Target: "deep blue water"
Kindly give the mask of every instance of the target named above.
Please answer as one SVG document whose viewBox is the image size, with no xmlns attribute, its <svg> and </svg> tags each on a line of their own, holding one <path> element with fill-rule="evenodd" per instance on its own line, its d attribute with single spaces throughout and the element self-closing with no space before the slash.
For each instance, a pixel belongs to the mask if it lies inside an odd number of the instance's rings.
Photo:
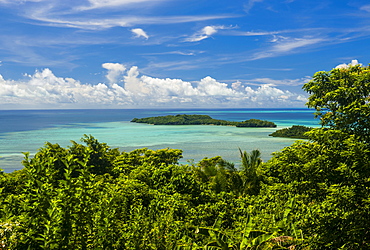
<svg viewBox="0 0 370 250">
<path fill-rule="evenodd" d="M 270 157 L 271 153 L 291 144 L 293 140 L 284 138 L 274 138 L 267 136 L 276 129 L 266 128 L 244 128 L 209 126 L 155 126 L 144 124 L 129 123 L 134 118 L 139 118 L 151 116 L 185 114 L 205 114 L 217 119 L 236 121 L 241 121 L 253 118 L 272 121 L 278 125 L 277 129 L 293 125 L 317 126 L 317 120 L 314 119 L 313 110 L 305 109 L 178 109 L 113 109 L 111 110 L 0 110 L 0 167 L 7 172 L 22 168 L 21 161 L 23 157 L 22 152 L 29 152 L 33 154 L 47 141 L 65 146 L 70 145 L 70 140 L 78 141 L 84 134 L 91 134 L 101 141 L 111 146 L 127 151 L 137 148 L 146 147 L 154 149 L 170 147 L 184 149 L 184 160 L 194 159 L 199 160 L 205 157 L 220 155 L 228 160 L 236 162 L 238 158 L 238 147 L 247 150 L 257 148 L 261 150 L 266 161 Z"/>
</svg>

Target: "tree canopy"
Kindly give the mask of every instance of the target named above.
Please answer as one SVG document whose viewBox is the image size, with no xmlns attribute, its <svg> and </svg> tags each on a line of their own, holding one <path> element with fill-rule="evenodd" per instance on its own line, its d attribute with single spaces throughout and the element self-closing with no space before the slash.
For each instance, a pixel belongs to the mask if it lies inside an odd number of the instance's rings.
<svg viewBox="0 0 370 250">
<path fill-rule="evenodd" d="M 350 134 L 354 134 L 357 139 L 369 142 L 370 138 L 370 66 L 363 67 L 359 64 L 354 66 L 334 69 L 328 72 L 322 71 L 318 72 L 314 75 L 312 80 L 305 84 L 302 88 L 310 94 L 308 99 L 307 106 L 311 108 L 315 108 L 317 112 L 316 115 L 320 118 L 322 126 L 327 126 L 333 129 L 337 129 Z"/>
</svg>

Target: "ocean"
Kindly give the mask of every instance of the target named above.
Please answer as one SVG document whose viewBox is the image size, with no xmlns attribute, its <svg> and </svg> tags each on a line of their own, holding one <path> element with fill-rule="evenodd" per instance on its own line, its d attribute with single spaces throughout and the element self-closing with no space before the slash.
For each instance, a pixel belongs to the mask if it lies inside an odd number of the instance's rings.
<svg viewBox="0 0 370 250">
<path fill-rule="evenodd" d="M 276 130 L 294 125 L 301 125 L 315 127 L 319 126 L 312 109 L 114 109 L 108 110 L 104 109 L 94 110 L 0 110 L 0 168 L 7 172 L 11 172 L 22 168 L 23 152 L 30 152 L 31 157 L 38 149 L 44 146 L 45 142 L 57 143 L 64 147 L 71 146 L 70 140 L 79 142 L 84 134 L 91 135 L 100 141 L 106 143 L 113 148 L 118 148 L 123 152 L 145 147 L 151 149 L 174 148 L 183 150 L 183 158 L 180 163 L 196 162 L 206 157 L 210 158 L 219 155 L 225 159 L 236 164 L 240 163 L 239 149 L 249 152 L 254 149 L 259 149 L 262 154 L 262 158 L 265 162 L 270 158 L 272 153 L 292 144 L 296 139 L 282 138 L 267 136 Z M 198 125 L 184 126 L 180 125 L 170 126 L 165 126 L 131 123 L 132 119 L 152 116 L 173 115 L 178 114 L 202 114 L 209 115 L 213 118 L 232 121 L 241 121 L 249 119 L 258 119 L 271 121 L 277 124 L 278 128 L 239 128 L 227 126 L 214 126 Z"/>
</svg>

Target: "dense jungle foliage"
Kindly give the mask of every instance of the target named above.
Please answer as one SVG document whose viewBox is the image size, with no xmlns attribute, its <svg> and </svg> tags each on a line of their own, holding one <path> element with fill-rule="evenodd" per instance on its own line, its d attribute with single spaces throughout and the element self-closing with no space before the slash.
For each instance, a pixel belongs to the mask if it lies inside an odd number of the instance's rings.
<svg viewBox="0 0 370 250">
<path fill-rule="evenodd" d="M 309 139 L 309 136 L 304 133 L 311 131 L 312 129 L 313 128 L 299 125 L 293 125 L 292 127 L 280 129 L 270 134 L 269 136 L 276 137 L 294 138 L 297 139 Z"/>
<path fill-rule="evenodd" d="M 230 121 L 214 119 L 207 115 L 189 115 L 185 114 L 181 115 L 179 114 L 174 116 L 172 115 L 152 117 L 140 118 L 134 118 L 131 122 L 152 124 L 155 125 L 218 125 L 225 126 L 248 127 L 276 127 L 276 124 L 272 122 L 256 119 L 252 119 L 246 120 L 242 122 Z"/>
<path fill-rule="evenodd" d="M 177 149 L 164 149 L 160 150 L 138 149 L 131 152 L 120 152 L 90 136 L 82 137 L 82 143 L 73 142 L 68 149 L 49 142 L 32 157 L 25 155 L 24 169 L 9 174 L 0 173 L 0 249 L 370 249 L 370 150 L 369 125 L 370 68 L 358 66 L 316 73 L 311 81 L 304 85 L 304 89 L 311 94 L 307 104 L 318 111 L 317 115 L 325 128 L 316 128 L 307 133 L 310 141 L 298 141 L 278 152 L 267 162 L 262 163 L 258 149 L 248 153 L 240 149 L 241 165 L 237 167 L 218 156 L 204 159 L 198 163 L 178 164 L 183 152 Z"/>
</svg>

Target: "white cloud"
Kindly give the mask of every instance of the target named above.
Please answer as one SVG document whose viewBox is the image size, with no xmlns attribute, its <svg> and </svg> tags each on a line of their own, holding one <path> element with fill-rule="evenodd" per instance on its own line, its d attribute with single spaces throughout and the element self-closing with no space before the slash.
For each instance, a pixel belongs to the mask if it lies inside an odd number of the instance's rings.
<svg viewBox="0 0 370 250">
<path fill-rule="evenodd" d="M 200 30 L 190 37 L 186 38 L 185 41 L 192 42 L 197 42 L 206 39 L 210 37 L 218 32 L 218 30 L 229 29 L 233 28 L 232 27 L 220 26 L 206 26 Z"/>
<path fill-rule="evenodd" d="M 118 78 L 126 69 L 124 65 L 117 63 L 106 63 L 102 64 L 102 67 L 108 70 L 108 75 L 107 73 L 106 77 L 109 81 L 110 85 L 111 84 L 117 83 L 118 79 Z"/>
<path fill-rule="evenodd" d="M 121 94 L 126 92 L 123 89 L 111 88 L 104 84 L 100 83 L 96 85 L 82 84 L 80 82 L 70 78 L 64 78 L 56 77 L 49 68 L 42 71 L 36 71 L 34 75 L 28 75 L 28 81 L 13 81 L 5 80 L 0 82 L 1 87 L 0 96 L 0 103 L 8 106 L 28 108 L 57 108 L 66 107 L 70 108 L 77 107 L 98 107 L 101 105 L 107 105 L 115 103 L 128 103 L 126 96 Z"/>
<path fill-rule="evenodd" d="M 277 86 L 281 85 L 290 86 L 299 86 L 304 84 L 311 80 L 311 77 L 307 77 L 309 76 L 297 79 L 287 79 L 279 80 L 268 78 L 256 78 L 249 81 L 254 82 L 256 82 L 262 84 L 268 84 L 271 86 Z"/>
<path fill-rule="evenodd" d="M 113 63 L 106 63 L 101 66 L 109 71 L 106 76 L 110 84 L 83 84 L 73 78 L 63 78 L 55 76 L 50 69 L 45 69 L 26 76 L 28 79 L 22 81 L 6 80 L 0 74 L 0 106 L 10 108 L 107 108 L 142 107 L 257 107 L 286 107 L 303 106 L 303 99 L 300 95 L 285 91 L 268 84 L 262 84 L 255 89 L 238 81 L 229 85 L 208 76 L 195 83 L 191 83 L 180 79 L 155 78 L 139 74 L 138 67 L 134 66 L 127 71 L 123 64 Z"/>
<path fill-rule="evenodd" d="M 69 19 L 68 17 L 60 16 L 58 18 L 58 14 L 52 15 L 46 12 L 47 13 L 31 13 L 31 15 L 27 16 L 28 18 L 39 21 L 43 23 L 48 26 L 65 27 L 81 29 L 92 30 L 106 29 L 114 27 L 130 27 L 134 25 L 149 24 L 172 24 L 185 23 L 218 19 L 231 18 L 236 17 L 231 15 L 203 15 L 195 16 L 197 15 L 189 16 L 166 16 L 168 17 L 161 16 L 155 17 L 157 16 L 125 16 L 117 18 L 101 18 L 103 19 L 96 18 L 92 19 L 84 17 L 77 17 L 73 19 Z"/>
<path fill-rule="evenodd" d="M 306 103 L 308 100 L 308 98 L 304 96 L 300 95 L 297 96 L 297 101 L 302 101 L 300 102 Z"/>
<path fill-rule="evenodd" d="M 138 78 L 139 74 L 138 67 L 136 66 L 132 66 L 134 67 L 131 67 L 127 74 L 124 78 L 124 86 L 127 91 L 135 96 L 139 96 L 148 95 L 152 92 L 150 86 Z"/>
<path fill-rule="evenodd" d="M 276 88 L 268 84 L 264 84 L 254 90 L 248 86 L 244 89 L 247 94 L 249 100 L 259 105 L 255 105 L 257 106 L 263 107 L 264 103 L 269 103 L 268 107 L 279 107 L 283 103 L 292 105 L 296 105 L 299 103 L 303 104 L 302 100 L 306 100 L 300 95 L 298 95 L 286 90 L 286 91 Z"/>
<path fill-rule="evenodd" d="M 303 28 L 301 29 L 287 29 L 271 31 L 262 31 L 264 30 L 256 31 L 242 31 L 238 30 L 228 31 L 228 35 L 237 36 L 273 36 L 281 34 L 295 33 L 304 34 L 315 33 L 328 32 L 328 29 L 322 28 Z M 237 28 L 237 25 L 236 27 L 233 28 Z"/>
<path fill-rule="evenodd" d="M 273 41 L 278 41 L 278 42 L 273 48 L 274 51 L 279 52 L 285 52 L 310 45 L 316 44 L 323 41 L 323 39 L 319 38 L 300 38 L 288 39 L 284 38 L 284 41 L 275 40 Z"/>
<path fill-rule="evenodd" d="M 270 48 L 260 52 L 255 53 L 253 57 L 252 56 L 252 60 L 262 59 L 264 58 L 273 57 L 284 54 L 294 52 L 298 49 L 303 49 L 301 48 L 312 46 L 325 41 L 325 39 L 323 38 L 293 38 L 280 36 L 276 36 L 271 42 L 275 44 Z"/>
<path fill-rule="evenodd" d="M 106 8 L 117 7 L 132 4 L 136 4 L 146 2 L 153 2 L 153 0 L 88 0 L 88 1 L 90 5 L 88 6 L 80 7 L 80 9 L 84 10 L 100 8 Z M 160 0 L 156 0 L 158 1 Z"/>
<path fill-rule="evenodd" d="M 224 27 L 222 26 L 207 26 L 202 29 L 202 33 L 207 36 L 211 36 L 211 35 L 216 33 L 218 31 L 216 30 Z"/>
<path fill-rule="evenodd" d="M 362 64 L 357 62 L 359 61 L 357 60 L 352 60 L 351 63 L 347 64 L 341 64 L 336 66 L 335 68 L 338 69 L 346 69 L 352 66 L 354 66 L 358 65 L 362 66 Z"/>
<path fill-rule="evenodd" d="M 227 84 L 218 82 L 214 79 L 209 76 L 207 76 L 200 81 L 198 85 L 198 89 L 202 94 L 203 95 L 210 96 L 208 95 L 215 96 L 234 96 L 238 94 L 239 93 L 233 90 L 233 89 L 228 87 Z"/>
<path fill-rule="evenodd" d="M 0 3 L 9 3 L 14 4 L 19 3 L 34 2 L 38 2 L 49 1 L 47 0 L 0 0 Z"/>
<path fill-rule="evenodd" d="M 253 7 L 255 4 L 256 3 L 265 1 L 263 0 L 249 0 L 247 4 L 244 5 L 244 10 L 246 13 L 250 13 L 249 12 Z"/>
<path fill-rule="evenodd" d="M 177 55 L 192 56 L 199 54 L 201 54 L 205 52 L 203 51 L 197 51 L 193 50 L 189 51 L 181 51 L 177 50 L 179 51 L 169 51 L 165 52 L 149 53 L 144 53 L 141 55 L 169 55 L 173 54 Z"/>
<path fill-rule="evenodd" d="M 248 32 L 240 32 L 236 33 L 236 34 L 244 36 L 260 36 L 273 35 L 281 33 L 282 32 L 277 31 L 271 32 L 263 32 L 265 31 L 257 32 L 252 31 Z"/>
<path fill-rule="evenodd" d="M 236 91 L 240 91 L 243 87 L 242 83 L 239 81 L 235 81 L 237 82 L 234 82 L 231 84 L 231 88 Z"/>
<path fill-rule="evenodd" d="M 131 32 L 135 34 L 137 38 L 138 37 L 143 37 L 147 39 L 149 38 L 149 37 L 143 29 L 139 28 L 134 28 L 136 29 L 131 29 Z"/>
<path fill-rule="evenodd" d="M 153 7 L 156 7 L 163 2 L 169 0 L 90 0 L 87 5 L 83 5 L 78 1 L 73 5 L 65 5 L 62 1 L 34 0 L 34 2 L 48 2 L 48 4 L 41 3 L 27 4 L 18 4 L 17 8 L 22 15 L 28 19 L 38 21 L 37 25 L 42 25 L 58 27 L 64 27 L 89 30 L 93 30 L 108 29 L 114 27 L 131 27 L 135 25 L 150 24 L 169 24 L 184 23 L 237 17 L 234 15 L 190 15 L 176 16 L 146 15 L 141 12 L 144 3 Z M 119 7 L 122 11 L 118 18 L 117 15 L 110 15 L 113 7 L 115 11 Z M 95 11 L 99 11 L 100 15 L 96 15 Z"/>
<path fill-rule="evenodd" d="M 365 12 L 370 12 L 370 4 L 366 5 L 365 5 L 360 8 L 362 10 L 367 11 Z"/>
</svg>

